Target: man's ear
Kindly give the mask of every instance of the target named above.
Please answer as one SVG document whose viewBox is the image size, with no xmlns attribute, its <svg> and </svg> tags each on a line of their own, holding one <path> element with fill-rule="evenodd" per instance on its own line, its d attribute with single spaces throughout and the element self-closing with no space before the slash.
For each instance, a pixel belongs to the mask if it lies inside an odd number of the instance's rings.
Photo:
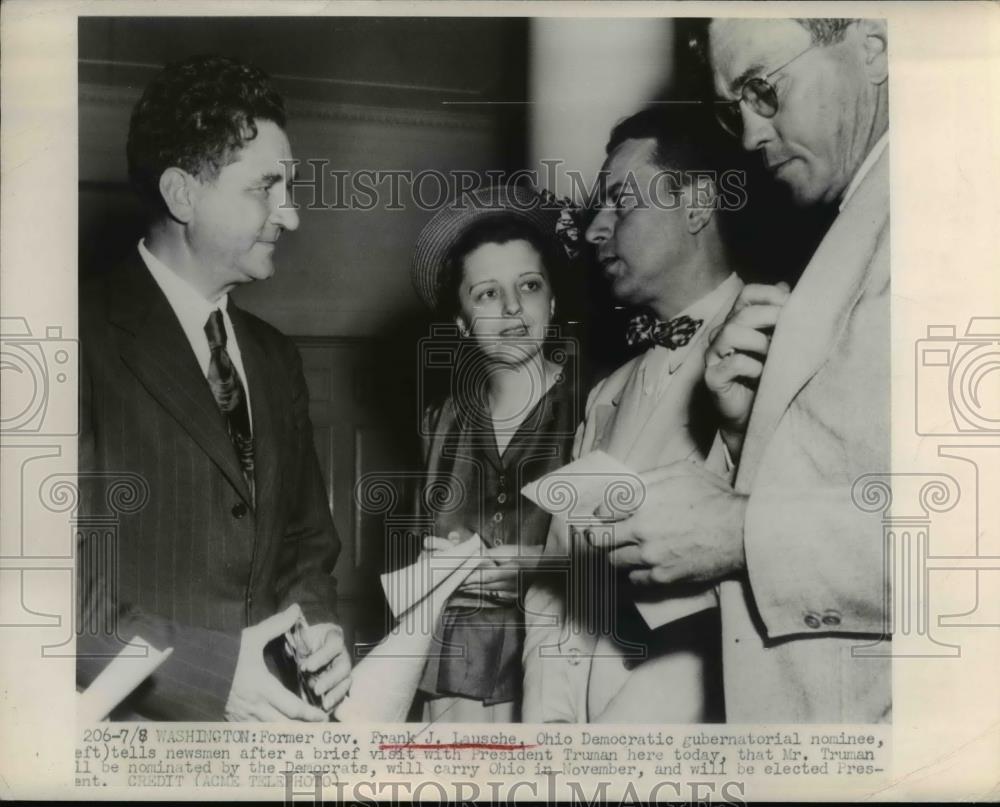
<svg viewBox="0 0 1000 807">
<path fill-rule="evenodd" d="M 187 223 L 192 219 L 197 193 L 196 180 L 192 175 L 177 167 L 170 167 L 162 172 L 159 182 L 159 190 L 162 198 L 172 218 L 183 224 Z"/>
<path fill-rule="evenodd" d="M 884 83 L 888 78 L 888 59 L 887 55 L 888 45 L 887 28 L 885 20 L 873 19 L 860 19 L 859 28 L 862 38 L 861 44 L 865 69 L 869 79 L 874 84 L 879 85 Z"/>
<path fill-rule="evenodd" d="M 466 337 L 470 335 L 470 329 L 467 323 L 462 315 L 456 315 L 454 319 L 455 323 L 458 328 L 461 335 Z"/>
<path fill-rule="evenodd" d="M 685 199 L 687 203 L 685 211 L 687 229 L 690 234 L 695 235 L 707 226 L 713 216 L 717 200 L 714 182 L 704 182 L 698 184 L 694 184 L 685 189 Z"/>
</svg>

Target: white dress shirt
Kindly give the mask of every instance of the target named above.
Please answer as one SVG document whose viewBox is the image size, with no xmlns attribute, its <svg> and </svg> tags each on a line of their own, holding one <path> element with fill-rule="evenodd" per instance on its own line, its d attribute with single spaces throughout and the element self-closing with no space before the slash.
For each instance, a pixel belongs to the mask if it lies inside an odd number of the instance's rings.
<svg viewBox="0 0 1000 807">
<path fill-rule="evenodd" d="M 199 364 L 202 373 L 207 380 L 211 354 L 205 327 L 211 313 L 217 309 L 221 311 L 227 339 L 226 350 L 243 385 L 252 430 L 252 413 L 249 387 L 237 338 L 228 311 L 228 293 L 214 302 L 207 300 L 204 296 L 150 252 L 141 238 L 138 244 L 139 254 L 176 315 Z"/>
<path fill-rule="evenodd" d="M 737 273 L 732 273 L 714 289 L 689 306 L 677 316 L 687 316 L 694 320 L 701 319 L 702 323 L 686 345 L 673 349 L 657 345 L 647 350 L 642 359 L 643 387 L 643 395 L 655 395 L 657 400 L 664 394 L 676 372 L 683 364 L 700 332 L 714 317 L 723 301 L 728 298 L 734 285 L 740 282 Z"/>
</svg>

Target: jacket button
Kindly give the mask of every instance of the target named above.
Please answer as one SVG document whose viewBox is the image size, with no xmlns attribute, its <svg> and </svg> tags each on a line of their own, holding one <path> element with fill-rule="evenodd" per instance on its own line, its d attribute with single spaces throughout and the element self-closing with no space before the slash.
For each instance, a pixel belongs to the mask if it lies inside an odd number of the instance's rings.
<svg viewBox="0 0 1000 807">
<path fill-rule="evenodd" d="M 497 497 L 497 502 L 502 505 L 507 501 L 507 497 L 506 493 L 500 492 Z"/>
<path fill-rule="evenodd" d="M 498 523 L 502 521 L 504 517 L 503 513 L 501 512 L 496 512 L 493 517 L 494 522 Z"/>
<path fill-rule="evenodd" d="M 805 625 L 812 629 L 816 629 L 820 627 L 821 623 L 820 618 L 814 613 L 810 612 L 805 615 L 804 620 Z"/>
<path fill-rule="evenodd" d="M 827 626 L 835 627 L 841 625 L 841 617 L 840 613 L 834 610 L 830 610 L 825 612 L 822 618 L 822 623 Z"/>
<path fill-rule="evenodd" d="M 577 666 L 581 663 L 580 654 L 580 650 L 577 648 L 570 648 L 568 651 L 568 663 L 572 666 Z"/>
<path fill-rule="evenodd" d="M 248 509 L 245 503 L 240 502 L 233 506 L 231 512 L 234 518 L 238 519 L 242 519 L 248 513 Z"/>
</svg>

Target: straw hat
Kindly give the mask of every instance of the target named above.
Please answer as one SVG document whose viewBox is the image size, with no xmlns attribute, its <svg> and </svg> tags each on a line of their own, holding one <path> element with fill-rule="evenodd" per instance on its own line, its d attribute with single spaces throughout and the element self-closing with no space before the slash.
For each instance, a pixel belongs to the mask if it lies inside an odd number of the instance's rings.
<svg viewBox="0 0 1000 807">
<path fill-rule="evenodd" d="M 436 309 L 439 303 L 441 274 L 449 251 L 470 225 L 486 219 L 512 215 L 536 228 L 543 237 L 552 239 L 558 243 L 556 232 L 560 211 L 537 192 L 524 186 L 500 185 L 485 188 L 462 196 L 435 214 L 418 236 L 411 263 L 411 279 L 416 293 L 429 308 Z"/>
</svg>

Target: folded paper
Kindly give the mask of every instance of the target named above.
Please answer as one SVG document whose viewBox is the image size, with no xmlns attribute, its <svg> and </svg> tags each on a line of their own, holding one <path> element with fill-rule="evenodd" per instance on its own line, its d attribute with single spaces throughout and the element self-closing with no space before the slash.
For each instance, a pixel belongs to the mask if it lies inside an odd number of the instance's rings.
<svg viewBox="0 0 1000 807">
<path fill-rule="evenodd" d="M 79 722 L 83 724 L 101 721 L 143 681 L 157 669 L 172 653 L 172 648 L 160 651 L 138 636 L 134 636 L 118 655 L 114 657 L 89 686 L 78 698 L 77 713 Z"/>
<path fill-rule="evenodd" d="M 470 538 L 447 549 L 422 554 L 416 563 L 393 572 L 382 574 L 380 578 L 388 603 L 394 616 L 398 619 L 413 606 L 425 600 L 432 590 L 449 579 L 451 575 L 468 563 L 470 558 L 477 557 L 477 564 L 485 545 L 476 533 Z"/>
<path fill-rule="evenodd" d="M 625 514 L 633 512 L 640 507 L 645 497 L 645 486 L 640 476 L 618 460 L 598 449 L 523 487 L 521 493 L 544 510 L 571 523 L 596 523 L 595 513 L 601 508 L 608 513 Z"/>
<path fill-rule="evenodd" d="M 354 668 L 350 693 L 335 709 L 334 716 L 341 722 L 404 722 L 416 693 L 432 642 L 434 629 L 449 598 L 480 566 L 485 545 L 477 534 L 449 550 L 422 553 L 415 565 L 381 577 L 392 610 L 399 620 L 393 630 Z"/>
<path fill-rule="evenodd" d="M 594 531 L 597 535 L 614 530 L 615 523 L 610 517 L 620 519 L 638 510 L 644 502 L 647 494 L 643 478 L 619 460 L 600 450 L 595 450 L 523 487 L 521 493 L 547 512 L 569 524 Z M 693 594 L 635 599 L 636 608 L 651 630 L 718 605 L 715 587 L 708 587 Z M 607 518 L 598 518 L 598 512 Z"/>
</svg>

